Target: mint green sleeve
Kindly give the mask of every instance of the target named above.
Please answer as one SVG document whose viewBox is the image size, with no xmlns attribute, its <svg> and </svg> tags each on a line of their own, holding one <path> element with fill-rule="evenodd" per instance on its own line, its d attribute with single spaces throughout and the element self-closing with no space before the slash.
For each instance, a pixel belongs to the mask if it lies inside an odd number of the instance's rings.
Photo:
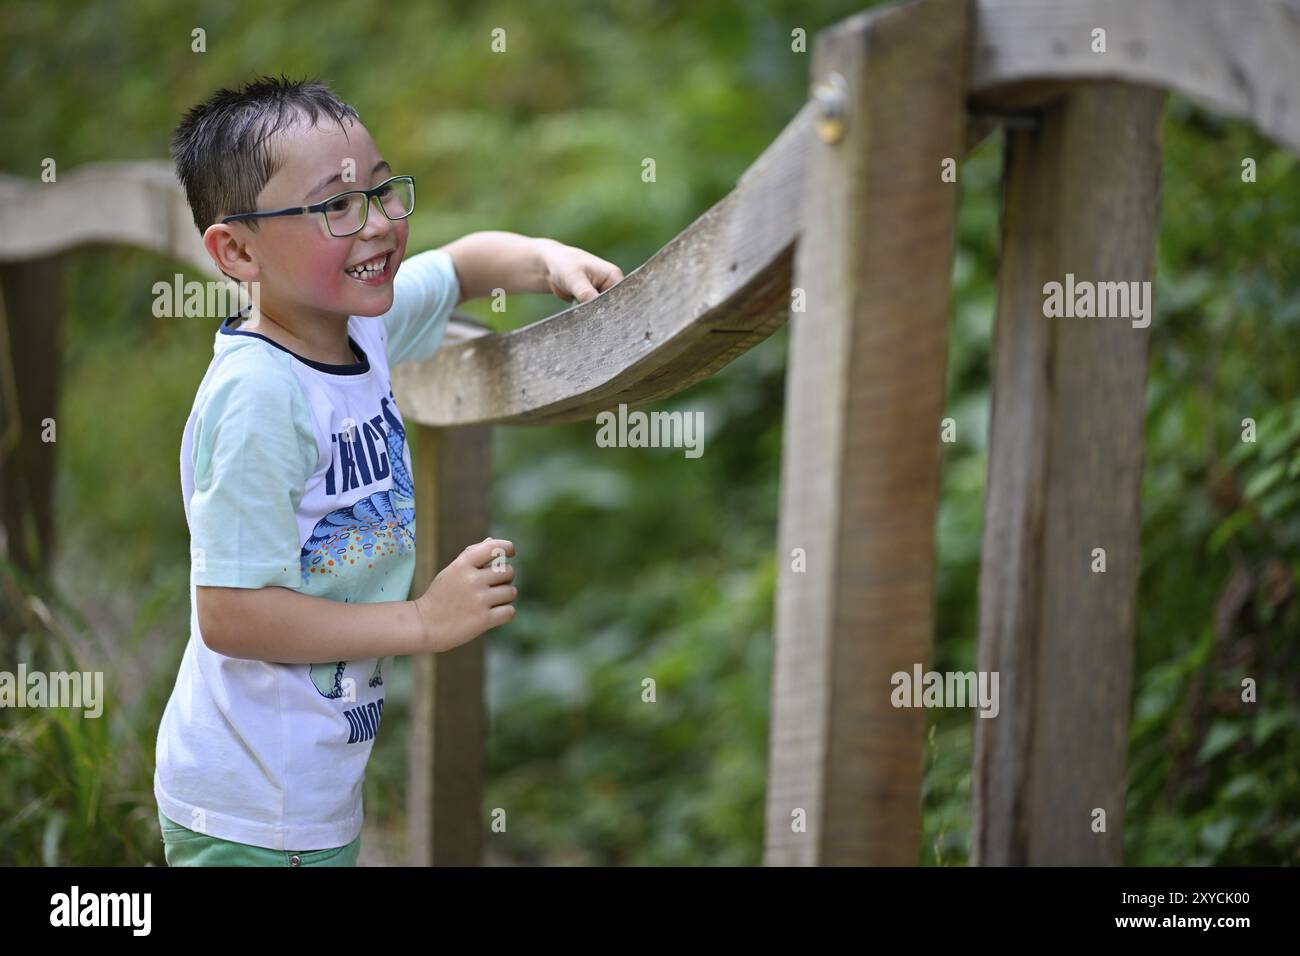
<svg viewBox="0 0 1300 956">
<path fill-rule="evenodd" d="M 386 355 L 390 365 L 432 356 L 440 346 L 449 318 L 460 297 L 459 281 L 450 255 L 441 249 L 433 249 L 412 256 L 403 261 L 394 279 L 394 305 L 381 318 L 386 334 Z"/>
<path fill-rule="evenodd" d="M 247 350 L 247 355 L 233 355 L 210 386 L 194 427 L 193 487 L 189 513 L 195 585 L 249 588 L 273 586 L 301 588 L 301 541 L 296 515 L 307 481 L 317 466 L 318 448 L 305 398 L 292 372 Z"/>
</svg>

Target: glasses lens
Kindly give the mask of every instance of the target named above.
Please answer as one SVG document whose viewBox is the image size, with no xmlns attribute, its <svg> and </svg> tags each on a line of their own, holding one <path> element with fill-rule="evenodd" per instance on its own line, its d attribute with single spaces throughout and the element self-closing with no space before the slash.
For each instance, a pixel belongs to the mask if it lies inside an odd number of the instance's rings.
<svg viewBox="0 0 1300 956">
<path fill-rule="evenodd" d="M 325 206 L 325 217 L 329 232 L 336 237 L 345 237 L 356 233 L 364 227 L 369 209 L 365 195 L 360 192 L 349 192 L 332 200 Z M 385 183 L 377 196 L 385 215 L 390 219 L 403 219 L 410 215 L 414 208 L 414 178 L 404 177 Z"/>
<path fill-rule="evenodd" d="M 365 196 L 358 192 L 343 194 L 330 201 L 325 207 L 325 217 L 330 233 L 337 237 L 350 235 L 360 230 L 364 224 L 366 209 Z"/>
<path fill-rule="evenodd" d="M 380 202 L 385 213 L 390 219 L 400 219 L 410 215 L 414 207 L 414 187 L 413 180 L 409 178 L 399 178 L 386 183 L 379 195 Z"/>
</svg>

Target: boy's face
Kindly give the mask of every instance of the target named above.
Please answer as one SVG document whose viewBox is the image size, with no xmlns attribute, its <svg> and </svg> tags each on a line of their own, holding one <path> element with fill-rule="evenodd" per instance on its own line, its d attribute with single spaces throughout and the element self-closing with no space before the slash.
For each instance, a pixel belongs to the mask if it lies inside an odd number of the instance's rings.
<svg viewBox="0 0 1300 956">
<path fill-rule="evenodd" d="M 389 220 L 372 199 L 364 228 L 345 238 L 331 236 L 320 213 L 260 219 L 256 232 L 243 223 L 227 224 L 232 239 L 244 246 L 245 258 L 237 263 L 240 275 L 227 266 L 225 270 L 240 280 L 259 282 L 260 308 L 272 317 L 377 316 L 389 311 L 393 302 L 393 278 L 403 257 L 408 237 L 407 220 Z M 345 190 L 370 188 L 394 175 L 362 124 L 344 119 L 344 129 L 330 119 L 313 126 L 303 119 L 278 134 L 276 146 L 282 164 L 260 192 L 254 212 L 315 204 Z M 382 275 L 362 280 L 348 274 L 345 270 L 388 254 Z M 230 242 L 218 240 L 218 247 L 229 250 Z M 346 169 L 352 181 L 342 180 Z"/>
</svg>

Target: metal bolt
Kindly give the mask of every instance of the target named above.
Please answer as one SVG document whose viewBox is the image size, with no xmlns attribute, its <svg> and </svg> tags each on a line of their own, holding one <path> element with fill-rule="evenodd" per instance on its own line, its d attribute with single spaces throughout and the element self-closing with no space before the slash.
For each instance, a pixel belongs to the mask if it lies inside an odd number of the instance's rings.
<svg viewBox="0 0 1300 956">
<path fill-rule="evenodd" d="M 828 76 L 826 81 L 817 85 L 813 95 L 819 107 L 819 115 L 816 125 L 819 138 L 830 145 L 839 142 L 843 136 L 847 117 L 848 97 L 847 83 L 841 74 L 834 72 Z"/>
</svg>

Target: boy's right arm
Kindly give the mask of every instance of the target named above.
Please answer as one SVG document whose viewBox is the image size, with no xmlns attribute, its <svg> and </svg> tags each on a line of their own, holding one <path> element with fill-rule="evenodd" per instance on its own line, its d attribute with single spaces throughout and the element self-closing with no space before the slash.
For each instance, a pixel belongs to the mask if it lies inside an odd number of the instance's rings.
<svg viewBox="0 0 1300 956">
<path fill-rule="evenodd" d="M 489 538 L 467 548 L 437 576 L 423 595 L 413 600 L 355 604 L 308 595 L 280 586 L 253 588 L 196 586 L 196 604 L 200 630 L 206 646 L 225 656 L 282 663 L 302 663 L 438 652 L 452 649 L 513 618 L 517 590 L 511 583 L 515 573 L 512 565 L 492 566 L 496 548 L 513 557 L 512 542 Z"/>
<path fill-rule="evenodd" d="M 335 601 L 301 593 L 301 540 L 295 511 L 320 455 L 312 416 L 297 381 L 276 355 L 248 349 L 230 356 L 211 381 L 192 425 L 192 490 L 189 507 L 196 613 L 205 645 L 230 657 L 289 663 L 310 663 L 448 650 L 513 617 L 513 571 L 508 564 L 488 568 L 497 547 L 513 555 L 512 543 L 490 538 L 469 547 L 439 573 L 421 598 L 379 603 Z"/>
</svg>

